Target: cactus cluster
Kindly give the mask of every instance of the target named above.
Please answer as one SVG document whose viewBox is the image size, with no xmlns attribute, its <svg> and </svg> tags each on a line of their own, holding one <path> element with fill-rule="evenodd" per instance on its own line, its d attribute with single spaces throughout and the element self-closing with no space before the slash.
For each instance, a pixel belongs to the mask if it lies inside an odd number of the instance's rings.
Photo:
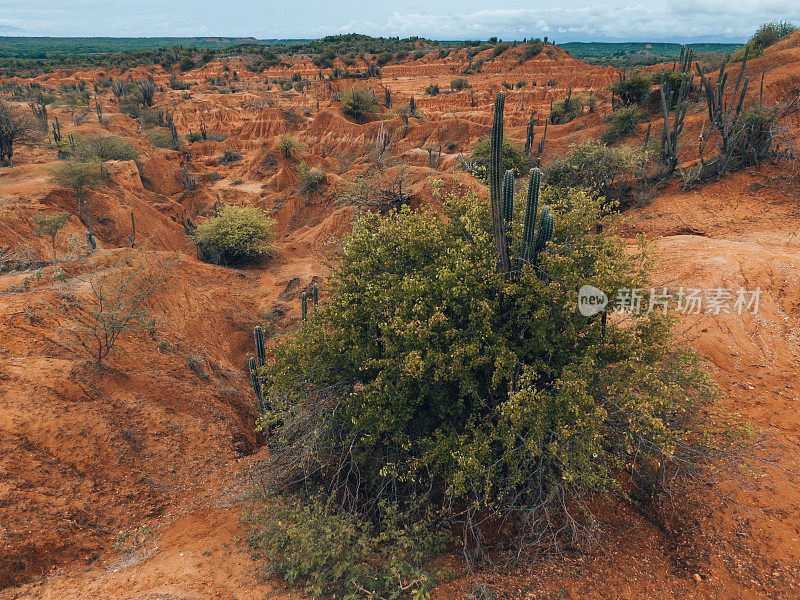
<svg viewBox="0 0 800 600">
<path fill-rule="evenodd" d="M 264 404 L 263 391 L 258 373 L 258 369 L 266 364 L 266 357 L 262 326 L 256 326 L 254 332 L 256 356 L 250 358 L 248 362 L 251 378 L 251 384 L 253 388 L 256 400 L 256 408 L 259 414 L 262 414 L 264 410 Z"/>
<path fill-rule="evenodd" d="M 492 211 L 494 242 L 499 271 L 506 274 L 510 269 L 504 216 L 503 211 L 502 178 L 503 115 L 505 100 L 504 92 L 499 92 L 496 97 L 494 118 L 491 133 L 489 171 L 489 182 Z"/>
<path fill-rule="evenodd" d="M 524 151 L 526 155 L 530 155 L 531 153 L 535 137 L 534 128 L 535 116 L 535 111 L 532 109 L 529 121 L 527 125 L 526 132 L 526 140 L 525 144 Z"/>
<path fill-rule="evenodd" d="M 514 188 L 514 170 L 507 170 L 505 174 L 503 185 L 503 218 L 508 225 L 512 222 L 513 216 Z"/>
<path fill-rule="evenodd" d="M 514 172 L 506 170 L 501 189 L 501 151 L 503 139 L 503 121 L 504 93 L 500 92 L 497 96 L 491 138 L 489 169 L 489 181 L 492 210 L 494 242 L 499 271 L 505 273 L 511 269 L 508 252 L 507 226 L 512 222 L 514 194 Z M 533 168 L 530 173 L 521 246 L 519 253 L 519 266 L 529 263 L 536 263 L 540 254 L 552 238 L 554 226 L 554 217 L 547 206 L 543 206 L 537 229 L 536 222 L 538 209 L 541 174 L 539 168 Z"/>
<path fill-rule="evenodd" d="M 535 225 L 538 208 L 541 177 L 541 172 L 537 167 L 530 171 L 529 185 L 526 202 L 526 209 L 522 240 L 520 251 L 520 257 L 523 264 L 529 262 L 536 264 L 539 253 L 545 249 L 547 242 L 551 240 L 554 227 L 554 218 L 548 206 L 542 207 L 538 229 Z"/>
</svg>

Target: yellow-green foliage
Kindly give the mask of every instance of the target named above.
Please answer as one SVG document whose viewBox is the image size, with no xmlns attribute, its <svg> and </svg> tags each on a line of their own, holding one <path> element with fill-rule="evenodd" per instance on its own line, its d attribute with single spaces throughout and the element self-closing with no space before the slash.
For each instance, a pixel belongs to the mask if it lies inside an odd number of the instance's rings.
<svg viewBox="0 0 800 600">
<path fill-rule="evenodd" d="M 76 146 L 75 156 L 81 160 L 98 160 L 102 162 L 109 160 L 118 160 L 123 161 L 134 160 L 138 158 L 138 152 L 132 144 L 123 138 L 112 135 L 92 135 L 81 136 L 78 140 Z"/>
<path fill-rule="evenodd" d="M 303 144 L 290 134 L 283 134 L 278 139 L 276 143 L 276 148 L 279 153 L 289 160 L 296 160 L 303 152 L 305 148 Z"/>
<path fill-rule="evenodd" d="M 592 139 L 588 139 L 572 146 L 570 150 L 564 157 L 553 160 L 543 169 L 543 176 L 546 183 L 551 186 L 584 188 L 596 191 L 602 190 L 609 184 L 624 178 L 633 176 L 646 165 L 647 154 L 638 147 L 625 146 L 617 148 L 609 147 Z"/>
<path fill-rule="evenodd" d="M 359 515 L 348 513 L 320 497 L 306 498 L 264 495 L 248 503 L 245 515 L 248 543 L 265 562 L 265 576 L 280 575 L 291 585 L 301 586 L 306 594 L 313 596 L 340 597 L 346 600 L 381 598 L 425 599 L 435 582 L 435 574 L 429 571 L 431 554 L 442 549 L 445 535 L 431 531 L 432 520 L 422 511 L 416 512 L 413 519 L 382 502 L 378 507 L 379 518 L 377 525 Z"/>
<path fill-rule="evenodd" d="M 694 436 L 696 408 L 711 396 L 710 383 L 692 355 L 676 346 L 670 334 L 670 321 L 657 312 L 627 319 L 623 325 L 577 314 L 577 290 L 587 283 L 607 292 L 612 300 L 621 288 L 650 288 L 637 260 L 630 259 L 620 238 L 595 232 L 612 228 L 598 201 L 582 191 L 547 192 L 544 199 L 556 215 L 556 233 L 535 265 L 525 265 L 510 277 L 497 272 L 489 205 L 474 194 L 446 199 L 444 220 L 432 212 L 403 211 L 386 217 L 368 214 L 357 220 L 328 286 L 329 298 L 292 338 L 275 346 L 274 359 L 260 371 L 269 408 L 259 422 L 271 447 L 272 463 L 282 483 L 321 488 L 334 504 L 368 515 L 381 500 L 403 505 L 421 498 L 445 511 L 475 510 L 515 519 L 521 533 L 547 536 L 547 523 L 562 522 L 570 535 L 594 522 L 587 501 L 595 494 L 625 498 L 628 482 L 645 472 L 668 473 L 686 460 L 698 465 L 704 452 Z M 522 205 L 509 231 L 511 249 L 520 247 Z"/>
<path fill-rule="evenodd" d="M 630 106 L 619 108 L 613 112 L 609 128 L 602 133 L 601 140 L 603 143 L 610 144 L 626 137 L 634 130 L 637 125 L 645 120 L 646 116 L 643 110 L 634 104 Z"/>
<path fill-rule="evenodd" d="M 88 161 L 84 162 L 75 160 L 68 160 L 50 169 L 51 176 L 50 181 L 59 187 L 71 189 L 79 200 L 83 199 L 88 191 L 95 188 L 101 183 L 103 176 L 101 165 L 98 161 Z"/>
<path fill-rule="evenodd" d="M 364 118 L 369 114 L 376 112 L 378 108 L 378 103 L 374 96 L 368 90 L 358 89 L 352 89 L 346 91 L 336 98 L 342 105 L 342 111 L 356 120 L 360 120 Z"/>
<path fill-rule="evenodd" d="M 275 222 L 261 210 L 255 207 L 235 207 L 227 206 L 221 210 L 218 216 L 207 219 L 198 226 L 194 238 L 203 259 L 214 264 L 231 265 L 257 260 L 271 251 L 272 231 Z"/>
<path fill-rule="evenodd" d="M 501 165 L 502 171 L 513 170 L 517 176 L 527 172 L 528 160 L 523 151 L 520 147 L 507 138 L 504 138 L 501 149 Z M 490 151 L 490 135 L 477 142 L 473 148 L 472 157 L 478 167 L 488 167 L 488 163 Z M 485 172 L 485 169 L 480 169 L 481 172 Z M 476 172 L 476 175 L 481 175 Z"/>
<path fill-rule="evenodd" d="M 588 98 L 582 95 L 572 94 L 569 97 L 555 102 L 550 112 L 550 119 L 552 123 L 557 124 L 566 123 L 582 115 L 584 107 L 589 107 L 591 113 L 596 109 L 596 101 L 592 98 Z"/>
</svg>

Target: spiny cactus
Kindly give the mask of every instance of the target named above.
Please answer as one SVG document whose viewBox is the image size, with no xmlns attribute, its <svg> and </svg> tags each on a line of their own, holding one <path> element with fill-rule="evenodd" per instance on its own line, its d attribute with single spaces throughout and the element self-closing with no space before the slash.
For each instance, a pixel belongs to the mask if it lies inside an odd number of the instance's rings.
<svg viewBox="0 0 800 600">
<path fill-rule="evenodd" d="M 537 155 L 537 164 L 539 164 L 544 148 L 546 137 L 548 122 L 549 121 L 545 120 L 544 130 L 538 146 Z"/>
<path fill-rule="evenodd" d="M 506 170 L 503 186 L 503 214 L 504 220 L 507 226 L 512 222 L 513 216 L 514 188 L 514 174 L 513 170 Z"/>
<path fill-rule="evenodd" d="M 552 238 L 554 227 L 554 218 L 548 206 L 543 206 L 539 225 L 534 244 L 534 254 L 533 259 L 535 263 L 538 259 L 539 253 L 543 251 L 546 245 Z"/>
<path fill-rule="evenodd" d="M 533 168 L 530 172 L 528 191 L 526 199 L 526 207 L 521 250 L 520 254 L 523 261 L 527 262 L 529 259 L 534 246 L 534 236 L 535 224 L 538 208 L 541 172 L 538 168 Z"/>
<path fill-rule="evenodd" d="M 316 307 L 318 303 L 319 299 L 319 289 L 317 283 L 313 283 L 312 291 L 313 305 Z"/>
<path fill-rule="evenodd" d="M 62 136 L 60 128 L 60 124 L 56 115 L 55 117 L 55 121 L 52 125 L 53 131 L 53 136 L 54 142 L 57 146 L 61 144 L 62 140 Z"/>
<path fill-rule="evenodd" d="M 535 136 L 534 129 L 534 117 L 535 111 L 532 110 L 526 131 L 526 139 L 524 151 L 526 155 L 530 155 L 532 150 Z"/>
<path fill-rule="evenodd" d="M 266 358 L 263 334 L 263 330 L 261 326 L 256 326 L 254 329 L 254 333 L 256 353 L 256 358 L 257 360 L 256 365 L 260 367 L 266 365 Z"/>
<path fill-rule="evenodd" d="M 503 211 L 503 203 L 501 183 L 503 177 L 502 172 L 503 113 L 505 98 L 504 92 L 499 92 L 496 97 L 494 118 L 491 135 L 489 170 L 489 184 L 492 209 L 494 244 L 498 262 L 498 268 L 501 273 L 507 273 L 510 269 Z"/>
<path fill-rule="evenodd" d="M 307 319 L 307 310 L 308 306 L 307 297 L 308 297 L 307 292 L 303 291 L 301 295 L 301 310 L 302 320 L 305 322 Z"/>
<path fill-rule="evenodd" d="M 88 244 L 92 251 L 96 250 L 96 242 L 94 234 L 90 211 L 85 199 L 83 201 L 83 208 L 85 213 L 87 224 L 88 230 L 85 234 L 86 239 Z"/>
<path fill-rule="evenodd" d="M 127 236 L 129 240 L 131 249 L 135 247 L 135 232 L 136 234 L 134 213 L 132 210 L 130 214 L 131 222 L 131 234 Z"/>
<path fill-rule="evenodd" d="M 249 358 L 249 368 L 251 376 L 251 384 L 253 388 L 256 400 L 256 408 L 259 414 L 262 414 L 264 410 L 263 392 L 260 380 L 257 371 L 258 366 L 254 357 Z"/>
</svg>

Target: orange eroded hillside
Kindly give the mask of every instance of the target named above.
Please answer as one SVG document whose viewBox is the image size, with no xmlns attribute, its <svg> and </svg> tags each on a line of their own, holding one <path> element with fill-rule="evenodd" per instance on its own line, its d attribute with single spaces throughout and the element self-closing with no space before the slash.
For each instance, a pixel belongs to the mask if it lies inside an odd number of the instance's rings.
<svg viewBox="0 0 800 600">
<path fill-rule="evenodd" d="M 386 159 L 400 171 L 413 208 L 440 207 L 433 182 L 483 189 L 483 184 L 459 168 L 460 156 L 491 131 L 493 101 L 503 82 L 528 84 L 507 93 L 505 135 L 522 145 L 531 111 L 535 109 L 537 144 L 552 103 L 572 92 L 596 96 L 598 110 L 562 125 L 548 124 L 543 163 L 564 154 L 572 143 L 601 134 L 612 105 L 608 86 L 619 77 L 615 69 L 588 66 L 551 45 L 526 62 L 515 47 L 493 59 L 487 50 L 481 72 L 465 76 L 472 88 L 449 94 L 450 84 L 470 63 L 465 50 L 440 60 L 437 53 L 384 66 L 380 78 L 324 80 L 308 58 L 292 57 L 260 74 L 249 71 L 234 56 L 179 75 L 195 85 L 187 91 L 169 89 L 169 73 L 158 65 L 121 72 L 114 68 L 47 74 L 36 79 L 45 89 L 70 82 L 152 77 L 160 87 L 155 105 L 171 112 L 181 137 L 204 128 L 226 139 L 184 143 L 182 151 L 156 148 L 139 122 L 123 114 L 111 90 L 100 90 L 105 122 L 92 113 L 78 125 L 67 106 L 50 108 L 67 134 L 110 133 L 128 139 L 139 151 L 139 161 L 108 161 L 106 183 L 92 193 L 91 211 L 99 248 L 110 252 L 77 261 L 74 248 L 87 229 L 77 216 L 74 195 L 50 182 L 48 170 L 60 162 L 50 141 L 19 146 L 12 168 L 0 167 L 0 260 L 31 267 L 0 274 L 0 597 L 161 599 L 297 597 L 276 581 L 262 582 L 240 536 L 238 500 L 244 492 L 243 473 L 267 453 L 255 431 L 253 395 L 245 365 L 252 352 L 252 329 L 258 323 L 273 322 L 275 335 L 285 334 L 299 321 L 301 292 L 325 279 L 337 240 L 348 231 L 357 208 L 336 202 L 337 196 L 373 163 L 379 133 L 390 138 Z M 726 491 L 742 509 L 732 512 L 712 495 L 700 518 L 671 534 L 626 506 L 606 506 L 605 551 L 494 577 L 508 598 L 731 599 L 800 597 L 800 417 L 798 407 L 800 388 L 800 182 L 795 161 L 783 160 L 684 191 L 678 178 L 624 212 L 623 234 L 632 243 L 641 232 L 653 240 L 656 285 L 762 289 L 760 313 L 684 316 L 677 326 L 706 360 L 722 390 L 721 403 L 766 431 L 762 452 L 781 465 L 756 481 L 730 483 Z M 97 369 L 64 340 L 62 314 L 52 309 L 60 293 L 87 294 L 90 273 L 112 258 L 131 255 L 130 237 L 153 258 L 174 256 L 164 287 L 148 300 L 160 315 L 154 332 L 135 336 L 105 369 Z M 201 263 L 181 221 L 202 222 L 217 204 L 261 207 L 276 220 L 276 252 L 269 262 L 240 270 Z M 750 99 L 759 94 L 761 72 L 765 99 L 771 103 L 800 81 L 800 34 L 793 34 L 747 64 Z M 351 87 L 373 89 L 382 109 L 362 124 L 343 115 L 336 94 Z M 697 141 L 707 116 L 704 102 L 690 107 L 680 145 L 680 160 L 688 166 L 698 159 Z M 57 240 L 55 265 L 49 238 L 34 236 L 34 217 L 63 211 L 72 213 Z M 302 193 L 299 163 L 325 171 L 320 190 Z M 303 92 L 265 85 L 265 80 L 298 74 L 312 82 Z M 470 591 L 467 578 L 437 588 L 435 598 L 461 598 Z M 303 146 L 297 159 L 283 156 L 276 147 L 283 134 L 293 135 Z M 237 72 L 233 94 L 209 88 L 207 78 L 228 77 Z M 405 120 L 397 110 L 414 96 L 419 113 Z M 648 124 L 642 122 L 625 144 L 642 144 Z M 226 164 L 218 161 L 227 149 L 240 157 Z M 433 97 L 424 93 L 434 83 L 444 92 Z M 394 110 L 382 108 L 389 89 Z M 652 114 L 652 131 L 660 131 L 661 120 Z"/>
</svg>

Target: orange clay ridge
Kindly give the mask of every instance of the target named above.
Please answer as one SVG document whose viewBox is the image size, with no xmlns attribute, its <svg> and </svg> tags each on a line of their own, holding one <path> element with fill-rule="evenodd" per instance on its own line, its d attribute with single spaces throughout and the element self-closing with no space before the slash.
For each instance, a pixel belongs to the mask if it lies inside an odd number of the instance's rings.
<svg viewBox="0 0 800 600">
<path fill-rule="evenodd" d="M 0 598 L 249 599 L 302 597 L 278 580 L 263 581 L 241 537 L 239 501 L 248 488 L 243 474 L 267 453 L 254 428 L 253 396 L 245 366 L 252 351 L 252 327 L 277 314 L 277 333 L 287 333 L 300 319 L 300 293 L 329 274 L 331 245 L 350 229 L 356 210 L 335 201 L 350 180 L 366 170 L 380 127 L 389 132 L 391 160 L 404 164 L 414 207 L 441 208 L 431 181 L 486 190 L 482 183 L 459 168 L 459 157 L 490 132 L 494 98 L 504 81 L 539 82 L 507 93 L 504 133 L 522 146 L 531 109 L 537 112 L 537 144 L 552 100 L 590 91 L 599 99 L 597 112 L 548 128 L 543 163 L 564 154 L 572 143 L 600 136 L 611 108 L 608 86 L 619 78 L 618 70 L 587 65 L 553 46 L 522 64 L 516 47 L 485 63 L 480 73 L 467 76 L 471 89 L 431 97 L 423 90 L 436 82 L 444 92 L 469 62 L 464 50 L 440 60 L 437 53 L 384 66 L 380 78 L 322 81 L 310 59 L 294 56 L 258 75 L 231 57 L 179 75 L 182 80 L 199 84 L 186 91 L 171 90 L 162 66 L 56 72 L 35 79 L 46 88 L 80 80 L 153 78 L 162 87 L 155 104 L 171 111 L 180 136 L 205 128 L 228 138 L 183 145 L 190 153 L 155 148 L 135 121 L 122 113 L 110 90 L 102 91 L 104 124 L 94 114 L 78 126 L 64 107 L 50 108 L 50 119 L 58 115 L 63 135 L 98 133 L 122 136 L 138 148 L 141 176 L 134 161 L 106 163 L 107 183 L 92 193 L 91 209 L 99 248 L 127 253 L 131 210 L 136 214 L 136 243 L 153 253 L 178 255 L 164 286 L 150 301 L 159 315 L 157 343 L 147 334 L 134 338 L 100 371 L 61 343 L 59 315 L 49 310 L 58 289 L 51 264 L 24 290 L 25 271 L 0 274 Z M 718 402 L 767 432 L 761 451 L 782 465 L 765 476 L 727 486 L 724 503 L 713 493 L 691 504 L 692 520 L 675 531 L 621 505 L 604 509 L 605 529 L 600 550 L 509 570 L 487 568 L 479 574 L 506 598 L 567 599 L 707 599 L 800 598 L 800 484 L 795 466 L 800 455 L 800 351 L 797 331 L 800 317 L 800 212 L 797 164 L 785 159 L 685 190 L 679 177 L 623 212 L 623 235 L 632 243 L 641 234 L 652 240 L 656 285 L 762 289 L 760 313 L 683 316 L 676 327 L 703 357 L 722 391 Z M 14 168 L 0 168 L 0 248 L 52 257 L 49 238 L 33 236 L 36 216 L 68 211 L 72 214 L 58 237 L 57 252 L 66 258 L 71 237 L 85 235 L 71 194 L 50 182 L 47 169 L 59 163 L 54 145 L 48 141 L 16 147 Z M 276 221 L 276 252 L 270 262 L 237 270 L 202 263 L 176 214 L 201 222 L 217 203 L 264 208 Z M 753 82 L 764 76 L 764 101 L 773 102 L 781 90 L 800 81 L 800 33 L 786 37 L 746 65 Z M 414 96 L 420 114 L 405 125 L 400 115 L 377 114 L 363 124 L 343 116 L 336 94 L 352 87 L 370 88 L 381 105 L 387 88 L 397 108 Z M 684 166 L 697 160 L 697 140 L 707 115 L 704 102 L 690 107 L 679 153 Z M 296 166 L 301 161 L 326 173 L 322 189 L 302 195 Z M 432 598 L 464 598 L 472 591 L 472 577 L 462 576 L 438 586 Z M 265 80 L 297 73 L 313 82 L 303 93 L 266 88 Z M 101 257 L 99 253 L 86 260 L 63 260 L 58 266 L 79 283 Z M 277 139 L 289 133 L 305 145 L 299 160 L 288 160 L 275 151 Z M 209 90 L 206 79 L 238 71 L 235 94 Z M 624 143 L 642 144 L 648 126 L 644 123 Z M 217 162 L 227 148 L 243 157 L 230 165 Z M 441 148 L 441 162 L 431 169 L 427 147 Z M 198 185 L 187 193 L 180 183 L 185 169 Z M 760 93 L 758 84 L 749 86 L 749 97 Z"/>
</svg>

